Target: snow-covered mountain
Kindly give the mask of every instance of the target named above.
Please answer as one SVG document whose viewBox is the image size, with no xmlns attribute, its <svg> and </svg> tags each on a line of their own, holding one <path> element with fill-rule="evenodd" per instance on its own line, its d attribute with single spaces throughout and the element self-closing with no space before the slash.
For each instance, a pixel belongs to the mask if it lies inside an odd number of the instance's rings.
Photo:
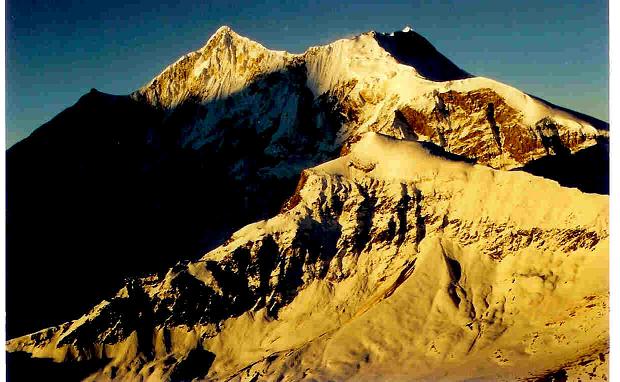
<svg viewBox="0 0 620 382">
<path fill-rule="evenodd" d="M 105 299 L 78 319 L 49 316 L 38 327 L 67 322 L 8 341 L 8 350 L 79 367 L 94 361 L 81 376 L 91 380 L 320 380 L 501 379 L 606 377 L 608 346 L 608 198 L 605 193 L 608 126 L 604 122 L 553 105 L 501 83 L 464 72 L 410 28 L 388 34 L 371 32 L 296 54 L 272 51 L 222 26 L 200 50 L 185 55 L 127 98 L 92 92 L 8 152 L 8 257 L 15 270 L 52 253 L 56 256 L 41 270 L 31 270 L 51 294 L 50 308 L 74 288 L 101 280 L 100 289 L 84 286 L 80 299 L 61 303 L 71 314 L 98 299 Z M 52 248 L 28 241 L 29 233 L 83 228 L 84 221 L 93 223 L 82 243 L 97 254 L 99 240 L 106 240 L 106 258 L 98 260 L 105 273 L 77 275 L 68 268 L 85 253 L 83 247 L 59 251 L 67 236 Z M 9 279 L 9 318 L 32 314 L 39 288 L 21 291 L 22 278 Z M 52 195 L 68 217 L 55 227 L 28 225 L 37 216 L 56 213 L 48 195 L 39 195 L 40 186 L 59 180 L 59 191 Z M 115 214 L 133 219 L 115 235 L 107 234 Z M 72 206 L 65 193 L 79 184 L 81 204 Z M 103 198 L 111 206 L 86 217 Z M 29 254 L 17 260 L 11 252 Z"/>
<path fill-rule="evenodd" d="M 399 138 L 432 142 L 447 151 L 499 169 L 515 168 L 546 155 L 565 151 L 574 152 L 595 144 L 597 137 L 606 136 L 604 124 L 586 121 L 511 87 L 483 77 L 472 77 L 435 50 L 429 42 L 410 29 L 389 34 L 370 32 L 351 39 L 340 40 L 326 46 L 309 48 L 304 54 L 296 55 L 270 50 L 237 34 L 228 27 L 222 27 L 212 36 L 204 47 L 185 56 L 169 67 L 133 96 L 172 113 L 187 102 L 199 104 L 180 135 L 180 144 L 198 148 L 218 138 L 218 124 L 225 115 L 234 120 L 233 124 L 247 124 L 258 127 L 258 133 L 267 133 L 271 138 L 266 153 L 278 154 L 279 148 L 301 132 L 296 124 L 298 113 L 308 110 L 299 103 L 321 100 L 334 105 L 336 117 L 343 118 L 336 128 L 337 138 L 325 137 L 325 146 L 341 146 L 368 130 Z M 327 128 L 318 120 L 311 127 L 323 131 Z M 312 91 L 312 98 L 303 93 Z"/>
</svg>

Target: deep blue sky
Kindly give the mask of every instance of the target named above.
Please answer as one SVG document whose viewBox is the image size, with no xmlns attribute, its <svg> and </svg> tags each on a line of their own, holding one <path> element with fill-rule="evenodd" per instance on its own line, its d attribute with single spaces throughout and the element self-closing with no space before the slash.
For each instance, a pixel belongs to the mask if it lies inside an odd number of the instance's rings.
<svg viewBox="0 0 620 382">
<path fill-rule="evenodd" d="M 387 3 L 359 1 L 237 1 L 79 0 L 7 0 L 7 52 L 6 59 L 7 81 L 7 146 L 11 145 L 73 103 L 91 88 L 114 94 L 126 94 L 146 83 L 166 66 L 187 52 L 199 48 L 220 25 L 227 24 L 239 33 L 274 49 L 302 52 L 309 46 L 321 44 L 370 30 L 389 32 L 409 24 L 458 65 L 470 72 L 499 80 L 563 106 L 608 120 L 608 1 L 559 0 L 485 1 L 399 1 Z"/>
</svg>

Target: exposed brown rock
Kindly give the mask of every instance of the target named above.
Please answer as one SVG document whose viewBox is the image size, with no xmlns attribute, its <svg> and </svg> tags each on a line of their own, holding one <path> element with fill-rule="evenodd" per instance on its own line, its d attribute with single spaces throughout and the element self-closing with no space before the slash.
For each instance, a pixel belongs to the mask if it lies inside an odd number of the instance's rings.
<svg viewBox="0 0 620 382">
<path fill-rule="evenodd" d="M 398 117 L 402 117 L 406 122 L 415 134 L 422 135 L 429 137 L 433 137 L 435 134 L 435 130 L 431 124 L 431 120 L 423 113 L 412 108 L 408 106 L 396 111 Z"/>
<path fill-rule="evenodd" d="M 517 164 L 524 164 L 544 154 L 545 149 L 539 133 L 524 123 L 522 113 L 508 105 L 502 97 L 491 89 L 484 88 L 471 91 L 465 93 L 452 90 L 436 94 L 437 100 L 436 107 L 429 113 L 406 106 L 396 111 L 396 118 L 406 123 L 412 132 L 429 138 L 434 143 L 444 147 L 453 153 L 477 160 L 479 163 L 493 166 L 492 161 L 506 152 Z M 564 131 L 560 137 L 563 145 L 573 147 L 582 143 L 587 139 L 583 134 Z"/>
<path fill-rule="evenodd" d="M 301 197 L 300 192 L 303 188 L 308 178 L 308 174 L 306 170 L 301 172 L 299 181 L 292 196 L 285 202 L 280 211 L 282 213 L 290 210 L 299 204 Z"/>
</svg>

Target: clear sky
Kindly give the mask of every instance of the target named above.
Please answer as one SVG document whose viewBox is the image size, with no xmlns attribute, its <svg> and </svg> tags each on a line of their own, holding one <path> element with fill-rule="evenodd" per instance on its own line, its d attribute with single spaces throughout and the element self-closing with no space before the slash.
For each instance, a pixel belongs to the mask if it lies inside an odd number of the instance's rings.
<svg viewBox="0 0 620 382">
<path fill-rule="evenodd" d="M 114 94 L 127 94 L 143 85 L 181 55 L 199 48 L 220 25 L 229 25 L 238 33 L 257 41 L 269 48 L 299 53 L 310 47 L 371 30 L 390 32 L 409 24 L 458 65 L 471 73 L 496 79 L 558 104 L 608 121 L 608 2 L 601 0 L 524 0 L 518 1 L 488 0 L 370 2 L 366 1 L 270 0 L 256 1 L 132 0 L 6 0 L 7 147 L 28 135 L 34 129 L 74 103 L 91 88 Z"/>
</svg>

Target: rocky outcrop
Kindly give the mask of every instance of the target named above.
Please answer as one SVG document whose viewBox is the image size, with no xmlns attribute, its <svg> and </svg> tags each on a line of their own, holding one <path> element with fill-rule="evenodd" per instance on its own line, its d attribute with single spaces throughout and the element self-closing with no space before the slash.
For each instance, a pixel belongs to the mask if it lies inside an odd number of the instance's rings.
<svg viewBox="0 0 620 382">
<path fill-rule="evenodd" d="M 396 111 L 396 118 L 406 126 L 416 139 L 429 141 L 452 153 L 466 157 L 491 167 L 508 169 L 521 166 L 539 158 L 549 155 L 560 155 L 577 151 L 586 146 L 595 145 L 599 134 L 594 131 L 574 131 L 546 116 L 531 126 L 524 122 L 524 114 L 506 103 L 504 99 L 491 89 L 483 88 L 463 93 L 451 90 L 444 93 L 435 92 L 436 102 L 435 107 L 429 112 L 419 111 L 407 105 Z"/>
</svg>

